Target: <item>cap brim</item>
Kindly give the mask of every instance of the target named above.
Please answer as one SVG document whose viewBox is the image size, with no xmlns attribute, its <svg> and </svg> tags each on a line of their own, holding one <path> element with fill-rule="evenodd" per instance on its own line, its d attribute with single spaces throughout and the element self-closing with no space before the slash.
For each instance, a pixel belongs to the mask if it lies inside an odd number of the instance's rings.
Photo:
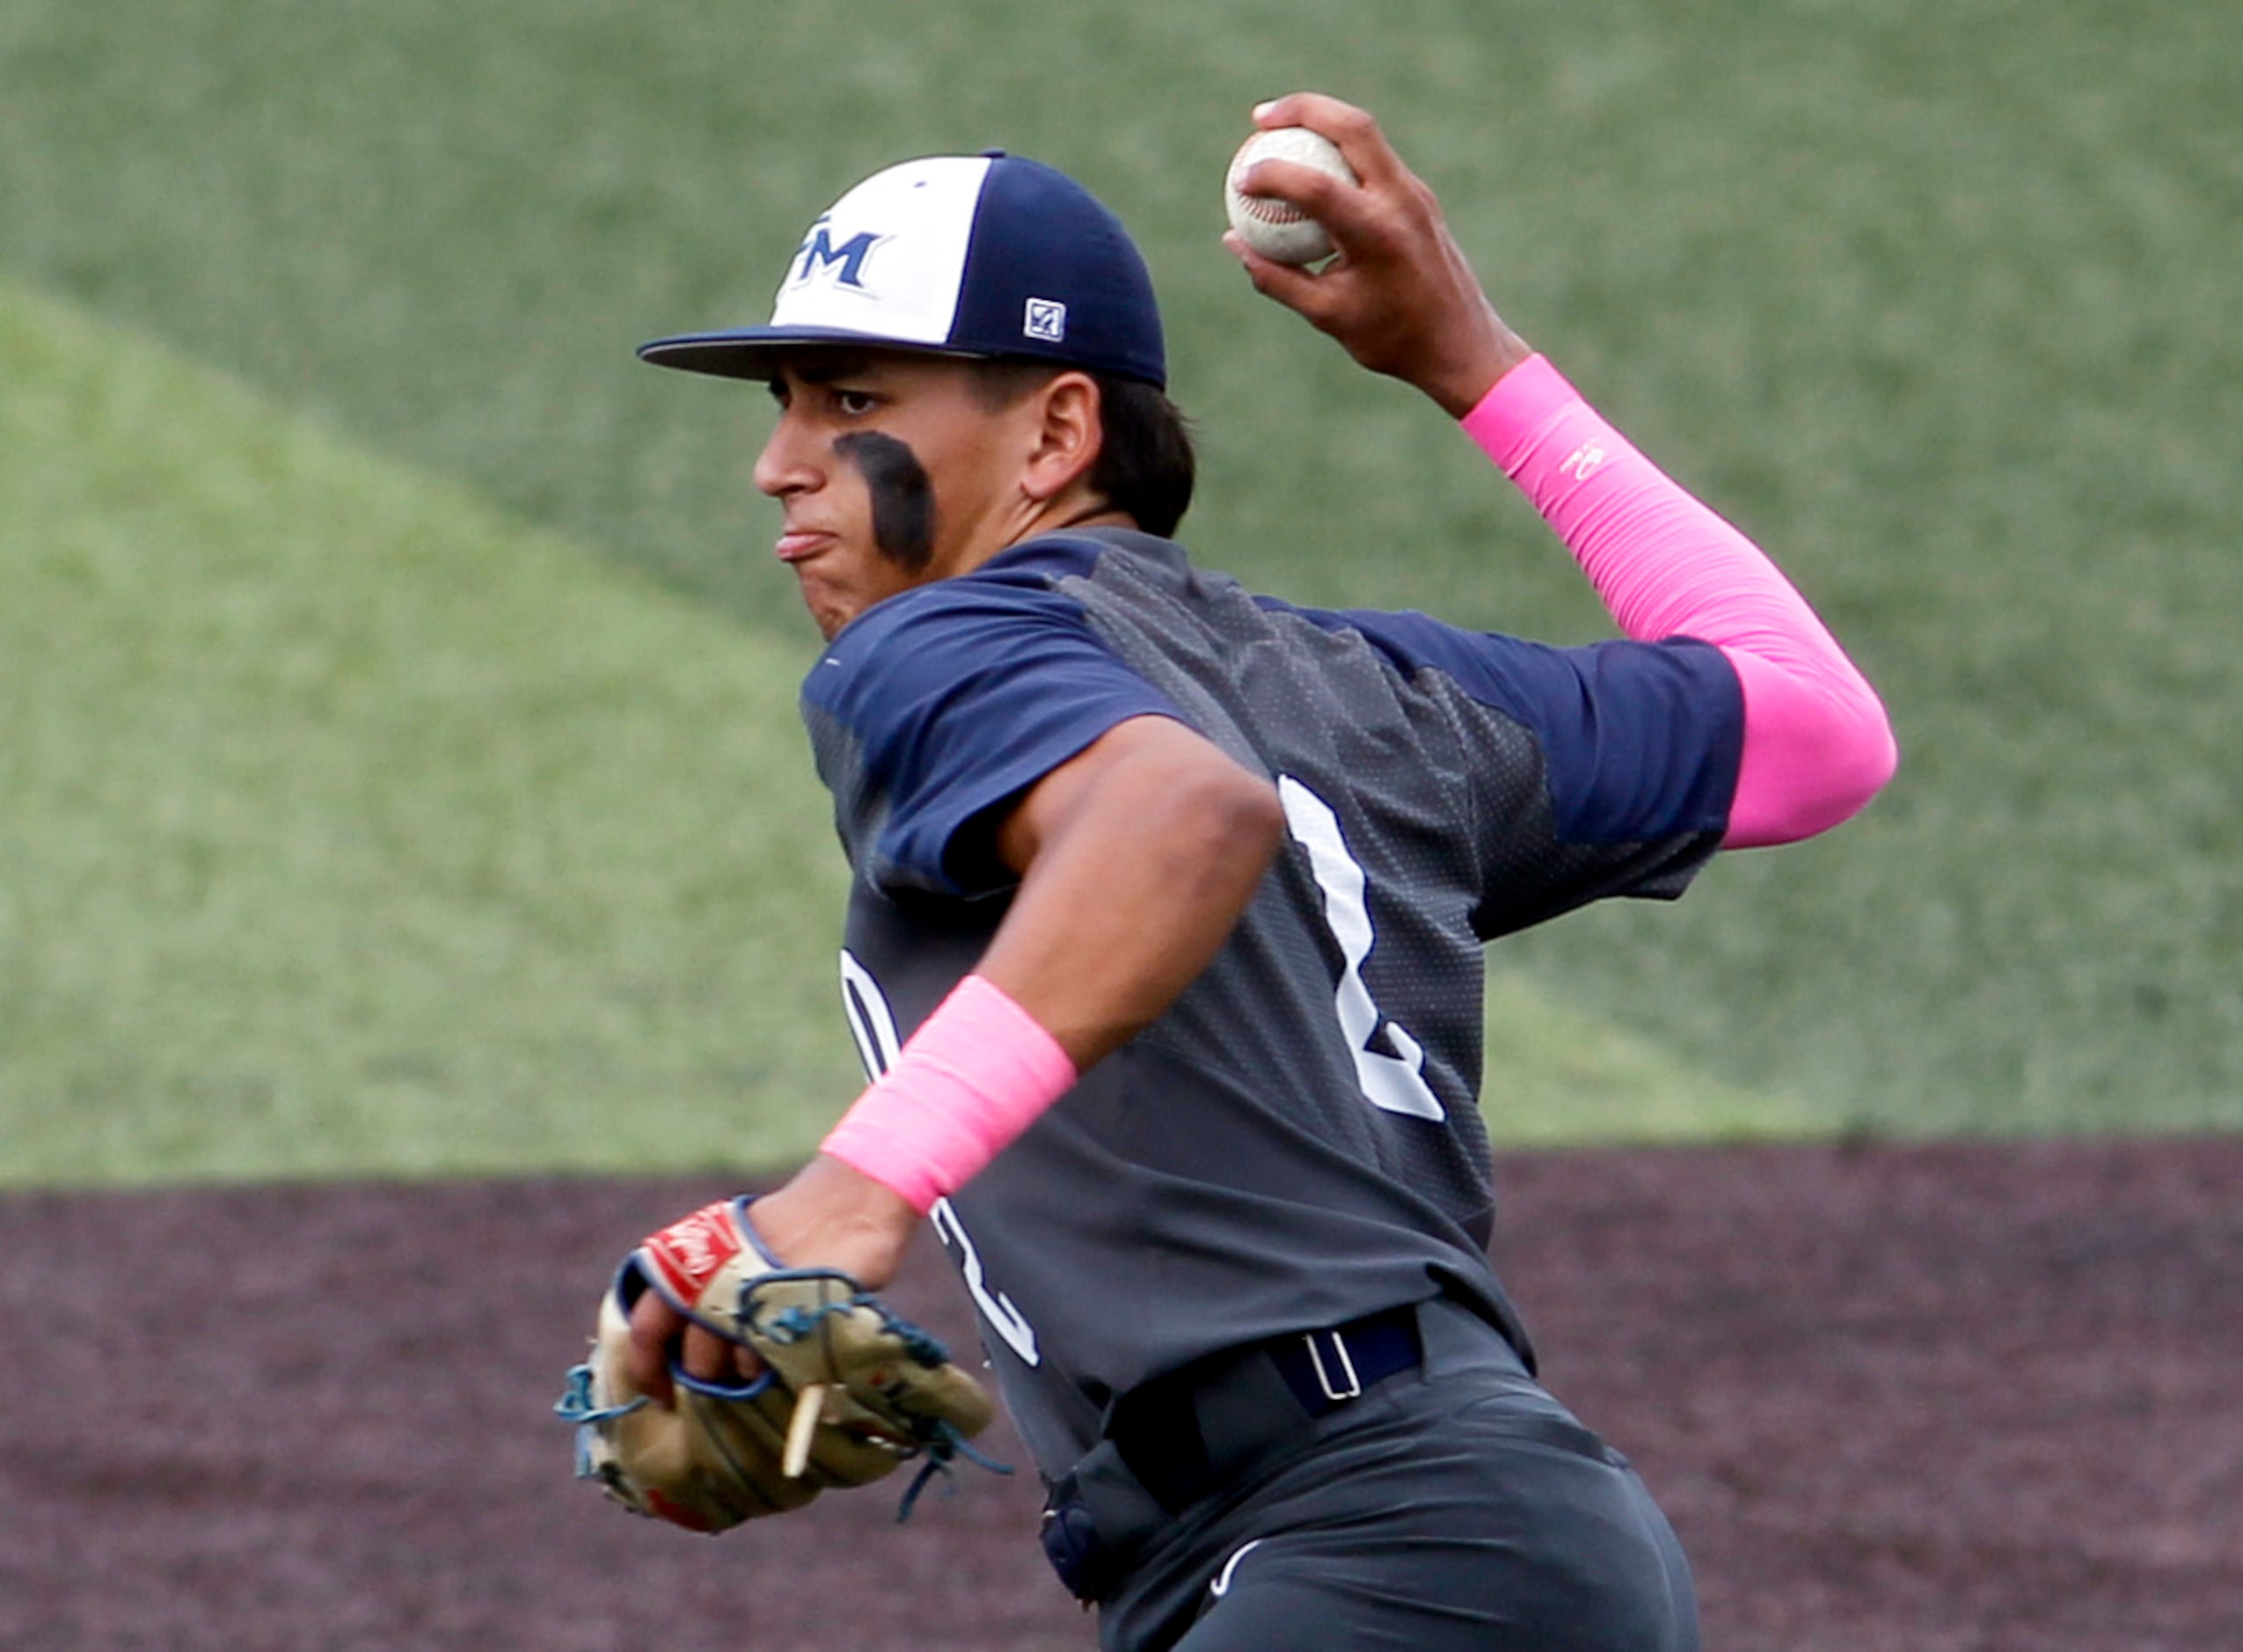
<svg viewBox="0 0 2243 1652">
<path fill-rule="evenodd" d="M 638 347 L 638 358 L 651 364 L 713 376 L 762 381 L 772 379 L 781 358 L 807 347 L 851 347 L 974 360 L 975 354 L 839 328 L 763 327 L 679 335 L 654 340 Z"/>
</svg>

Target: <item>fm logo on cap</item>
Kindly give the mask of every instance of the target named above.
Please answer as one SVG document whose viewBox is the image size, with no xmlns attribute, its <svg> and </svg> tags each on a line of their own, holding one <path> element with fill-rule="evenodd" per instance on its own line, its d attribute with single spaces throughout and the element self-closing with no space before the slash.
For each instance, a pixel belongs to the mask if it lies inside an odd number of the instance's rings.
<svg viewBox="0 0 2243 1652">
<path fill-rule="evenodd" d="M 877 245 L 889 238 L 870 230 L 860 231 L 836 247 L 830 237 L 830 218 L 820 218 L 812 227 L 799 250 L 799 259 L 792 285 L 805 285 L 822 271 L 839 270 L 833 279 L 835 284 L 861 292 L 866 290 L 862 274 L 866 260 Z"/>
</svg>

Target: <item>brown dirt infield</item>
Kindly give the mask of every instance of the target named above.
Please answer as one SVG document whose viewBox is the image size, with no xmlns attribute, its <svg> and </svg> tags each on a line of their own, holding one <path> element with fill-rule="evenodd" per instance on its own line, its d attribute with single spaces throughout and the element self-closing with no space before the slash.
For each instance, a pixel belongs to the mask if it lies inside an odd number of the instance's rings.
<svg viewBox="0 0 2243 1652">
<path fill-rule="evenodd" d="M 724 1188 L 705 1180 L 227 1189 L 0 1198 L 0 1330 L 16 1372 L 0 1444 L 0 1646 L 53 1652 L 769 1648 L 1056 1648 L 1090 1646 L 1090 1628 L 1044 1570 L 1033 1540 L 1034 1488 L 971 1472 L 899 1530 L 888 1488 L 827 1499 L 800 1515 L 704 1540 L 627 1518 L 568 1479 L 567 1430 L 546 1414 L 609 1266 L 635 1236 Z M 1700 1572 L 1709 1652 L 2130 1652 L 2243 1645 L 2243 1139 L 1527 1155 L 1506 1158 L 1502 1262 L 1543 1345 L 1551 1385 L 1634 1457 L 1673 1515 Z M 933 1254 L 922 1254 L 895 1294 L 905 1306 L 970 1346 L 961 1297 Z"/>
</svg>

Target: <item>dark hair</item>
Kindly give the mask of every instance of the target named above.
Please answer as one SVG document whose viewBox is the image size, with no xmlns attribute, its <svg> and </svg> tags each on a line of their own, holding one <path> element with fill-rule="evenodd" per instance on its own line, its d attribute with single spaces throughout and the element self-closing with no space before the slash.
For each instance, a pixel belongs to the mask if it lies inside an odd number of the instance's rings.
<svg viewBox="0 0 2243 1652">
<path fill-rule="evenodd" d="M 986 404 L 993 407 L 1007 406 L 1064 370 L 1084 370 L 1099 389 L 1102 431 L 1101 450 L 1089 473 L 1089 482 L 1112 507 L 1129 515 L 1145 533 L 1172 537 L 1190 504 L 1195 480 L 1195 457 L 1188 420 L 1164 391 L 1143 381 L 1088 369 L 1071 369 L 1045 362 L 1019 359 L 996 359 L 976 362 L 975 383 Z"/>
</svg>

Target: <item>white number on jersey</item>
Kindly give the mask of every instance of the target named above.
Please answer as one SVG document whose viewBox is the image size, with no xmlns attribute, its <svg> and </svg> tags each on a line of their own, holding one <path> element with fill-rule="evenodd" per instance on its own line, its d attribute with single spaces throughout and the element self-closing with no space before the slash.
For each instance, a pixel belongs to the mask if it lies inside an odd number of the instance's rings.
<svg viewBox="0 0 2243 1652">
<path fill-rule="evenodd" d="M 1426 1120 L 1442 1121 L 1446 1113 L 1423 1078 L 1423 1049 L 1399 1023 L 1384 1020 L 1360 972 L 1374 945 L 1364 872 L 1348 851 L 1335 812 L 1311 789 L 1290 776 L 1279 776 L 1278 787 L 1291 836 L 1308 852 L 1311 872 L 1322 895 L 1326 921 L 1342 954 L 1343 967 L 1334 998 L 1338 1020 L 1349 1045 L 1363 1099 L 1382 1110 Z M 1383 1023 L 1395 1056 L 1369 1047 Z"/>
<path fill-rule="evenodd" d="M 989 1327 L 1026 1363 L 1033 1367 L 1040 1363 L 1040 1353 L 1034 1329 L 1005 1293 L 988 1288 L 979 1254 L 946 1197 L 937 1201 L 929 1211 L 938 1234 L 956 1251 L 962 1278 Z"/>
<path fill-rule="evenodd" d="M 839 954 L 840 978 L 844 1012 L 868 1081 L 876 1080 L 889 1070 L 900 1051 L 901 1042 L 891 1008 L 879 983 L 845 947 Z"/>
</svg>

